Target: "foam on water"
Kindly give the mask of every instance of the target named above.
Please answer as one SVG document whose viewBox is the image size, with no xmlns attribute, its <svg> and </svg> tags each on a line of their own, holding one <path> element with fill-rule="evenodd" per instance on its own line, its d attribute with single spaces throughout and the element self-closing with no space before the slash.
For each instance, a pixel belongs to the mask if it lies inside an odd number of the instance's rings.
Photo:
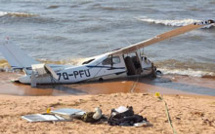
<svg viewBox="0 0 215 134">
<path fill-rule="evenodd" d="M 160 71 L 164 74 L 172 74 L 183 75 L 197 77 L 215 77 L 215 73 L 213 72 L 203 71 L 199 70 L 199 71 L 191 69 L 190 68 L 186 70 L 184 69 L 171 69 L 163 68 L 159 68 Z"/>
<path fill-rule="evenodd" d="M 161 61 L 160 61 L 154 64 L 159 68 L 158 70 L 162 71 L 163 74 L 172 74 L 183 75 L 197 77 L 215 77 L 215 64 L 211 63 L 207 63 L 197 62 L 192 60 L 186 61 L 180 61 L 172 59 L 167 60 Z"/>
<path fill-rule="evenodd" d="M 42 58 L 44 59 L 38 59 L 38 61 L 43 63 L 50 64 L 56 64 L 71 65 L 81 65 L 84 61 L 88 59 L 89 58 L 77 58 L 64 60 L 56 61 L 54 61 L 46 59 Z"/>
<path fill-rule="evenodd" d="M 0 12 L 0 16 L 4 16 L 7 15 L 7 12 Z"/>
<path fill-rule="evenodd" d="M 13 17 L 34 17 L 39 15 L 29 13 L 19 12 L 1 12 L 0 10 L 0 16 L 6 16 L 7 15 Z"/>
<path fill-rule="evenodd" d="M 8 68 L 9 65 L 7 61 L 2 59 L 0 61 L 0 67 L 4 67 L 7 66 Z"/>
</svg>

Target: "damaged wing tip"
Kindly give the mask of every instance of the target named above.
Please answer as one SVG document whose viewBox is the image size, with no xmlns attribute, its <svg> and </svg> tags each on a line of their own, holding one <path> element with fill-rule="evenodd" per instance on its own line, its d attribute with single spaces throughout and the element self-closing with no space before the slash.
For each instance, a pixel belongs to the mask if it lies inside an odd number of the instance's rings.
<svg viewBox="0 0 215 134">
<path fill-rule="evenodd" d="M 215 21 L 213 20 L 208 20 L 208 22 L 209 24 L 214 23 L 215 23 Z"/>
<path fill-rule="evenodd" d="M 195 22 L 194 25 L 203 25 L 215 23 L 215 21 L 211 19 L 210 20 L 198 22 Z"/>
</svg>

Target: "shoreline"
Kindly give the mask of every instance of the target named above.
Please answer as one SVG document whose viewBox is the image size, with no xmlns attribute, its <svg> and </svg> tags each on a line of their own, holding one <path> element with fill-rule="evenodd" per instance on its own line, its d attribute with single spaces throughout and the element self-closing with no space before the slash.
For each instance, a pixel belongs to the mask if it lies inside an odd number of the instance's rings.
<svg viewBox="0 0 215 134">
<path fill-rule="evenodd" d="M 211 96 L 215 96 L 215 87 L 214 78 L 203 78 L 186 76 L 176 75 L 165 75 L 155 78 L 149 78 L 139 77 L 109 80 L 106 80 L 102 82 L 90 82 L 71 84 L 47 85 L 40 85 L 36 88 L 32 88 L 30 85 L 26 85 L 17 83 L 13 83 L 10 81 L 22 75 L 18 73 L 14 73 L 0 72 L 0 94 L 9 94 L 21 96 L 51 96 L 80 95 L 93 94 L 91 95 L 102 94 L 109 94 L 122 92 L 123 93 L 152 93 L 159 92 L 162 94 L 180 94 L 184 95 L 189 94 L 187 95 Z"/>
</svg>

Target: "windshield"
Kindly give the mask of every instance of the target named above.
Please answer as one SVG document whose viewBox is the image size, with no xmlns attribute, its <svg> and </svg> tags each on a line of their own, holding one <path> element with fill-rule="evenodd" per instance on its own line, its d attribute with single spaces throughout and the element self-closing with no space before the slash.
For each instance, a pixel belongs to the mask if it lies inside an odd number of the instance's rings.
<svg viewBox="0 0 215 134">
<path fill-rule="evenodd" d="M 120 63 L 120 60 L 119 56 L 115 56 L 113 57 L 109 57 L 102 62 L 103 65 L 107 65 L 116 64 Z"/>
</svg>

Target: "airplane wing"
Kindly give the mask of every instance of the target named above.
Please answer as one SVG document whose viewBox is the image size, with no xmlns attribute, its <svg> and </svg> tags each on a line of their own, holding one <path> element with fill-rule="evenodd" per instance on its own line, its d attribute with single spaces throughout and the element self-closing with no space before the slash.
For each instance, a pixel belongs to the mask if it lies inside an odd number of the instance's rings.
<svg viewBox="0 0 215 134">
<path fill-rule="evenodd" d="M 207 25 L 210 25 L 215 23 L 215 21 L 213 20 L 207 20 L 209 21 L 205 21 L 197 23 L 190 24 L 176 29 L 172 30 L 156 36 L 150 39 L 134 44 L 130 46 L 119 49 L 110 53 L 110 55 L 117 54 L 125 54 L 133 52 L 139 49 L 150 45 L 156 43 L 170 38 L 176 36 L 193 30 L 196 29 L 203 27 Z"/>
</svg>

